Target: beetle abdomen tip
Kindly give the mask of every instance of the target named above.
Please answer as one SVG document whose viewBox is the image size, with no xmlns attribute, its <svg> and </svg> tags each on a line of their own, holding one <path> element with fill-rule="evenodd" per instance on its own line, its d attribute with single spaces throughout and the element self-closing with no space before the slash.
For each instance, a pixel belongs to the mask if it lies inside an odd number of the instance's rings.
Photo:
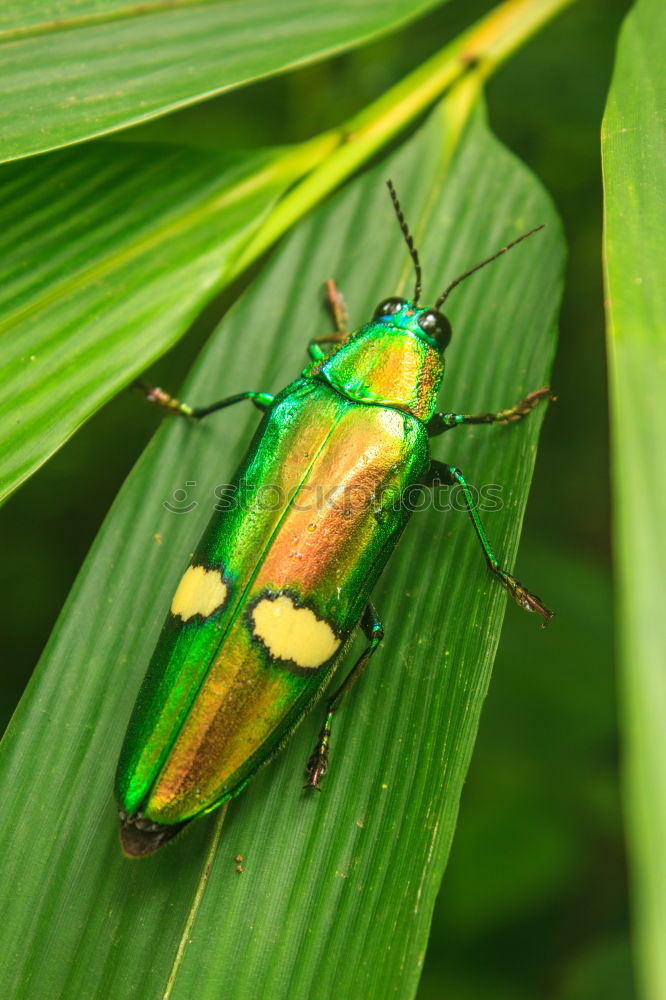
<svg viewBox="0 0 666 1000">
<path fill-rule="evenodd" d="M 167 826 L 148 822 L 134 817 L 121 816 L 120 835 L 121 846 L 125 857 L 132 858 L 144 857 L 153 853 L 165 843 L 176 835 L 186 824 L 182 823 Z"/>
</svg>

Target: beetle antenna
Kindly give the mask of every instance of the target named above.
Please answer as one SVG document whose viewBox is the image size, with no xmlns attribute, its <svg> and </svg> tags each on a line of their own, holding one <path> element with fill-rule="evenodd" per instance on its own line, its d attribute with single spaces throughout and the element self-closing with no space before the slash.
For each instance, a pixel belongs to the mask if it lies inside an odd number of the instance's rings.
<svg viewBox="0 0 666 1000">
<path fill-rule="evenodd" d="M 449 284 L 435 304 L 435 310 L 440 308 L 450 293 L 458 284 L 475 272 L 492 262 L 522 241 L 533 234 L 544 228 L 544 223 L 525 233 L 491 256 L 484 260 L 461 275 Z"/>
<path fill-rule="evenodd" d="M 397 218 L 415 268 L 415 288 L 413 300 L 413 305 L 418 305 L 422 291 L 422 277 L 421 266 L 418 253 L 414 244 L 413 238 L 406 223 L 395 189 L 390 178 L 386 182 Z"/>
</svg>

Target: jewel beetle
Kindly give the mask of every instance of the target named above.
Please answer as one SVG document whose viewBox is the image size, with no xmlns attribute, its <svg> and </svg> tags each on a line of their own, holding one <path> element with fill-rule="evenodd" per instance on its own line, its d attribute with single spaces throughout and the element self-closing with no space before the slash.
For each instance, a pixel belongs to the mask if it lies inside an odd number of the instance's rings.
<svg viewBox="0 0 666 1000">
<path fill-rule="evenodd" d="M 126 733 L 115 778 L 122 849 L 129 858 L 151 854 L 190 822 L 238 794 L 260 767 L 274 756 L 326 685 L 359 626 L 368 644 L 326 703 L 324 723 L 307 766 L 307 786 L 316 790 L 328 767 L 332 721 L 341 704 L 381 643 L 384 630 L 371 600 L 371 592 L 410 515 L 408 492 L 415 485 L 444 483 L 458 485 L 490 571 L 522 608 L 539 613 L 547 625 L 553 613 L 500 565 L 484 530 L 469 485 L 458 468 L 429 458 L 429 438 L 462 425 L 518 422 L 551 393 L 547 386 L 533 391 L 509 409 L 474 415 L 435 411 L 444 372 L 444 355 L 453 331 L 441 308 L 455 286 L 537 230 L 530 231 L 452 281 L 431 308 L 420 305 L 422 266 L 391 181 L 388 190 L 416 272 L 413 298 L 390 297 L 379 304 L 369 322 L 349 334 L 343 302 L 333 282 L 327 284 L 336 332 L 309 342 L 310 365 L 275 398 L 263 392 L 244 392 L 196 409 L 155 388 L 143 387 L 149 399 L 169 412 L 197 420 L 242 401 L 250 401 L 265 414 L 231 486 L 230 500 L 213 516 L 177 586 Z"/>
</svg>

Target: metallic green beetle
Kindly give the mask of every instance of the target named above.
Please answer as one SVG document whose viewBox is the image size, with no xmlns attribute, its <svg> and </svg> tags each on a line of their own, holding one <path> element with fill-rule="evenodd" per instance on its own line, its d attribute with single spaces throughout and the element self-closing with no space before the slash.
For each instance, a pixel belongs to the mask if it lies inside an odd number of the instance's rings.
<svg viewBox="0 0 666 1000">
<path fill-rule="evenodd" d="M 169 411 L 197 418 L 245 399 L 266 412 L 232 486 L 227 508 L 213 517 L 177 587 L 125 737 L 116 778 L 123 851 L 132 858 L 150 854 L 192 820 L 239 793 L 260 766 L 276 753 L 329 679 L 359 624 L 369 643 L 339 688 L 328 698 L 325 723 L 307 765 L 308 785 L 316 789 L 327 769 L 332 717 L 380 643 L 384 632 L 370 599 L 371 592 L 409 517 L 408 488 L 424 482 L 458 483 L 491 571 L 519 604 L 549 621 L 553 614 L 499 564 L 481 525 L 469 487 L 459 470 L 430 459 L 427 438 L 462 424 L 519 421 L 550 391 L 539 388 L 510 409 L 476 416 L 434 412 L 452 328 L 440 308 L 453 286 L 500 254 L 495 254 L 451 283 L 432 309 L 420 307 L 421 274 L 418 256 L 390 181 L 391 197 L 417 273 L 413 299 L 390 298 L 379 305 L 371 321 L 349 336 L 341 298 L 331 281 L 328 289 L 338 332 L 310 345 L 311 365 L 276 397 L 248 391 L 196 410 L 156 389 L 146 390 L 149 397 Z M 330 354 L 320 346 L 326 340 L 336 345 Z"/>
</svg>

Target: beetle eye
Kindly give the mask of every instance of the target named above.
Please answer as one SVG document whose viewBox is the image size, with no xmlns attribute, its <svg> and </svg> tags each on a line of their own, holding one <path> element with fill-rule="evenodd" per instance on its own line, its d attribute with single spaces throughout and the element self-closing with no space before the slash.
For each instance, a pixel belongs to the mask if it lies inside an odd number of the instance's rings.
<svg viewBox="0 0 666 1000">
<path fill-rule="evenodd" d="M 399 312 L 405 304 L 405 300 L 397 297 L 393 297 L 382 301 L 377 307 L 374 313 L 374 318 L 379 318 L 393 315 Z"/>
<path fill-rule="evenodd" d="M 440 350 L 444 350 L 450 342 L 452 335 L 452 331 L 451 326 L 447 318 L 437 310 L 431 309 L 422 313 L 418 318 L 418 323 L 422 330 L 430 337 L 436 341 Z"/>
</svg>

